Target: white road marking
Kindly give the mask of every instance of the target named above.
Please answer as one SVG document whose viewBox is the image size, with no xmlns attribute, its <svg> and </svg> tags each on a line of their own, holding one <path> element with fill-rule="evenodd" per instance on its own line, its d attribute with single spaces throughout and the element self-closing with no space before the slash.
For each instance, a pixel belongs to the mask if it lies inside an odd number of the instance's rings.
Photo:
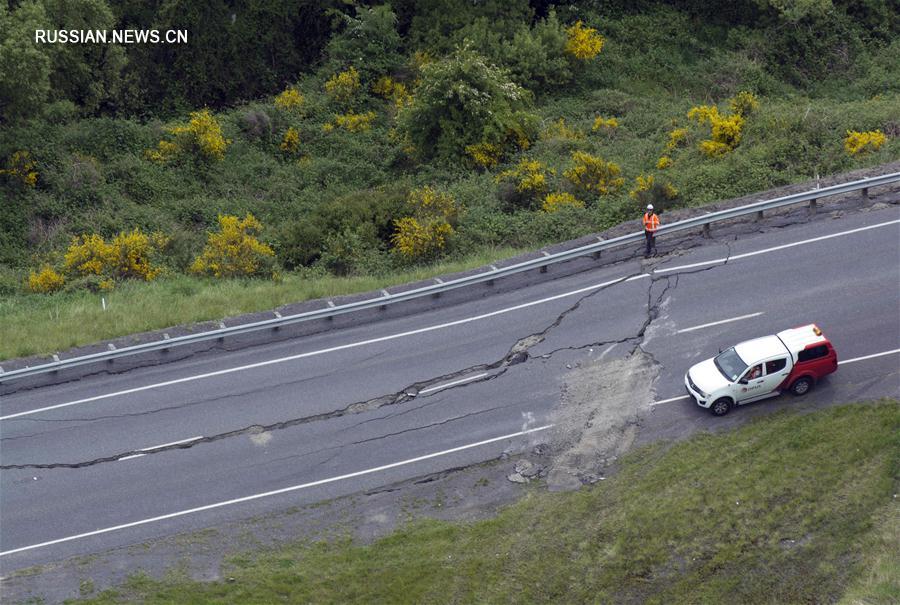
<svg viewBox="0 0 900 605">
<path fill-rule="evenodd" d="M 683 395 L 681 396 L 674 397 L 667 399 L 654 402 L 649 405 L 652 407 L 663 404 L 681 400 L 687 399 L 691 396 L 687 395 Z"/>
<path fill-rule="evenodd" d="M 621 282 L 627 282 L 650 277 L 649 273 L 616 279 L 522 304 L 463 319 L 400 333 L 337 346 L 310 352 L 182 378 L 91 397 L 3 416 L 0 416 L 0 421 L 118 396 L 226 374 L 338 351 L 401 338 L 469 323 L 591 291 Z M 896 220 L 801 241 L 759 251 L 732 256 L 731 260 L 738 259 L 863 231 L 900 223 Z M 723 262 L 727 259 L 722 259 L 654 270 L 655 274 Z"/>
<path fill-rule="evenodd" d="M 150 447 L 146 448 L 142 448 L 138 451 L 149 451 L 171 446 L 192 442 L 203 438 L 203 436 L 197 436 L 185 439 L 168 443 Z"/>
<path fill-rule="evenodd" d="M 625 281 L 626 277 L 616 279 L 545 298 L 509 307 L 480 315 L 399 333 L 289 356 L 181 378 L 123 390 L 7 415 L 0 417 L 0 421 L 104 399 L 217 376 L 295 360 L 397 339 L 456 326 L 504 314 L 525 308 L 595 290 Z"/>
<path fill-rule="evenodd" d="M 122 457 L 117 460 L 118 461 L 122 461 L 145 456 L 147 455 L 142 453 L 140 454 L 136 454 Z"/>
<path fill-rule="evenodd" d="M 764 314 L 764 312 L 758 312 L 754 313 L 722 320 L 699 325 L 675 331 L 678 334 L 698 330 L 704 328 L 746 319 L 758 316 Z"/>
<path fill-rule="evenodd" d="M 483 377 L 488 376 L 488 372 L 475 375 L 471 376 L 452 382 L 439 385 L 421 390 L 418 394 L 422 394 L 446 388 L 478 379 Z"/>
<path fill-rule="evenodd" d="M 245 502 L 305 489 L 370 474 L 427 460 L 501 441 L 546 430 L 553 427 L 553 423 L 533 428 L 413 458 L 338 476 L 328 478 L 234 499 L 215 503 L 105 528 L 0 552 L 0 557 L 52 545 L 71 541 L 174 518 Z"/>
<path fill-rule="evenodd" d="M 892 350 L 869 355 L 853 358 L 845 360 L 839 360 L 837 365 L 847 364 L 869 359 L 888 355 L 900 353 L 900 349 L 896 349 Z"/>
<path fill-rule="evenodd" d="M 654 273 L 661 273 L 681 270 L 720 263 L 724 263 L 727 259 L 730 262 L 736 260 L 807 244 L 856 233 L 900 223 L 900 219 L 895 220 L 859 228 L 791 243 L 751 252 L 733 255 L 728 258 L 722 258 L 690 264 L 658 269 L 654 270 Z"/>
</svg>

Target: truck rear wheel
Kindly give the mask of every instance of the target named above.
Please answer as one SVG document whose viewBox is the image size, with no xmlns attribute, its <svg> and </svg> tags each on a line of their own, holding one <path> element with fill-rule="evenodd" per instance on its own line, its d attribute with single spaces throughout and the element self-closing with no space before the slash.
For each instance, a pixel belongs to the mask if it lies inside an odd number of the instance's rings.
<svg viewBox="0 0 900 605">
<path fill-rule="evenodd" d="M 709 409 L 712 414 L 716 416 L 723 416 L 728 413 L 731 408 L 732 404 L 731 400 L 727 398 L 723 397 L 713 402 Z"/>
<path fill-rule="evenodd" d="M 812 388 L 813 384 L 812 379 L 808 377 L 801 377 L 792 383 L 790 389 L 793 395 L 798 396 L 804 395 Z"/>
</svg>

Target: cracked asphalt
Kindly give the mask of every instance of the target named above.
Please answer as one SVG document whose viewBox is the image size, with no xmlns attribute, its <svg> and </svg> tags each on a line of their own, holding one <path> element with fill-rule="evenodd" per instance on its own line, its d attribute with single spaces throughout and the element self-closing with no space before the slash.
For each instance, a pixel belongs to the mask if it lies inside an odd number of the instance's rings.
<svg viewBox="0 0 900 605">
<path fill-rule="evenodd" d="M 347 328 L 239 351 L 202 355 L 175 363 L 5 395 L 0 402 L 2 417 L 71 401 L 73 405 L 0 421 L 0 574 L 22 568 L 354 494 L 532 449 L 538 443 L 553 443 L 550 487 L 571 488 L 588 481 L 633 443 L 679 437 L 701 428 L 721 428 L 746 417 L 798 404 L 786 395 L 739 409 L 724 419 L 714 419 L 684 398 L 654 407 L 655 402 L 683 396 L 683 371 L 723 346 L 813 321 L 822 326 L 844 360 L 900 348 L 900 225 L 897 205 L 885 204 L 832 219 L 824 212 L 815 220 L 791 226 L 748 223 L 730 235 L 706 240 L 696 237 L 675 248 L 659 241 L 660 256 L 650 259 L 632 258 L 573 275 L 425 313 Z M 816 405 L 900 394 L 897 354 L 844 366 L 798 405 Z M 306 484 L 305 488 L 206 509 L 209 505 Z M 460 447 L 548 425 L 554 428 L 464 449 Z M 154 518 L 158 520 L 62 542 L 56 540 Z M 791 243 L 876 225 L 884 226 L 796 246 Z M 683 332 L 687 328 L 760 312 L 751 318 Z M 269 361 L 239 372 L 220 371 Z M 360 471 L 383 466 L 385 470 L 357 475 Z"/>
</svg>

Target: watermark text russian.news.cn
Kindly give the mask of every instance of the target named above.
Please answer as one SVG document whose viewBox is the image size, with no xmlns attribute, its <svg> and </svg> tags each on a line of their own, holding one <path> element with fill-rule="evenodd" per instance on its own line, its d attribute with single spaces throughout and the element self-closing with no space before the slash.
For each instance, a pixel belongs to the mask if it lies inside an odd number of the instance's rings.
<svg viewBox="0 0 900 605">
<path fill-rule="evenodd" d="M 109 30 L 89 29 L 85 30 L 73 29 L 61 29 L 57 30 L 37 29 L 35 33 L 35 43 L 43 44 L 188 44 L 188 31 L 175 29 L 162 30 L 150 29 L 135 29 Z"/>
</svg>

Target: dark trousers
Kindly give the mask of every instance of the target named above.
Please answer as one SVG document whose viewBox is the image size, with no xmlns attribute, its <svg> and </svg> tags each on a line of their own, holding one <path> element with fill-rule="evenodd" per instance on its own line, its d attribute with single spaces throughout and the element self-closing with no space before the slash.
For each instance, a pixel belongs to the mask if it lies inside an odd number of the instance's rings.
<svg viewBox="0 0 900 605">
<path fill-rule="evenodd" d="M 655 236 L 654 232 L 645 229 L 646 247 L 645 252 L 645 256 L 649 256 L 652 248 L 654 252 L 656 251 Z"/>
</svg>

